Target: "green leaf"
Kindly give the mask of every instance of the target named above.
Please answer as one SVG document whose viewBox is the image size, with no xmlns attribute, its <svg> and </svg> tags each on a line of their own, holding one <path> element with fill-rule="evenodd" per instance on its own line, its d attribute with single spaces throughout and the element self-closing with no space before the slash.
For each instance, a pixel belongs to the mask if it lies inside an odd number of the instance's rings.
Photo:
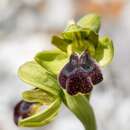
<svg viewBox="0 0 130 130">
<path fill-rule="evenodd" d="M 96 50 L 96 58 L 100 66 L 104 67 L 105 66 L 111 62 L 113 58 L 114 54 L 114 49 L 112 40 L 108 37 L 106 36 L 105 36 L 99 39 L 99 45 L 97 49 Z"/>
<path fill-rule="evenodd" d="M 64 39 L 63 39 L 58 36 L 53 36 L 51 40 L 52 44 L 54 45 L 61 50 L 65 52 L 67 52 L 67 47 L 69 44 L 69 43 L 64 41 Z"/>
<path fill-rule="evenodd" d="M 42 111 L 35 114 L 31 116 L 24 119 L 20 119 L 18 125 L 24 127 L 37 127 L 46 125 L 50 123 L 55 118 L 59 111 L 59 109 L 61 105 L 61 100 L 60 98 L 56 98 L 55 101 L 54 101 L 50 104 L 46 110 L 42 110 Z"/>
<path fill-rule="evenodd" d="M 61 51 L 57 50 L 52 50 L 54 51 L 45 51 L 38 53 L 35 57 L 36 62 L 38 63 L 50 72 L 51 72 L 56 75 L 58 74 L 63 67 L 67 62 L 68 61 L 68 57 L 67 54 Z"/>
<path fill-rule="evenodd" d="M 20 67 L 18 71 L 18 76 L 19 74 L 20 79 L 29 84 L 37 88 L 39 88 L 50 93 L 54 95 L 58 95 L 60 91 L 60 87 L 58 85 L 57 80 L 53 77 L 51 73 L 50 73 L 45 69 L 41 66 L 35 62 L 31 61 L 33 62 L 28 62 L 24 64 Z"/>
<path fill-rule="evenodd" d="M 22 93 L 23 100 L 28 102 L 32 102 L 39 103 L 43 105 L 49 105 L 55 100 L 56 96 L 51 94 L 51 93 L 44 91 L 41 89 L 40 89 L 36 88 L 38 89 L 29 90 Z"/>
<path fill-rule="evenodd" d="M 89 28 L 94 31 L 98 33 L 100 28 L 101 23 L 100 18 L 98 15 L 94 14 L 89 14 L 85 16 L 78 21 L 77 24 L 83 28 Z"/>
<path fill-rule="evenodd" d="M 90 98 L 89 97 L 79 94 L 75 96 L 72 96 L 68 94 L 68 93 L 64 91 L 65 96 L 64 98 L 65 102 L 64 102 L 65 104 L 76 116 L 83 124 L 85 128 L 85 130 L 96 130 L 96 125 L 95 116 L 91 106 L 89 103 L 88 99 L 86 98 Z"/>
</svg>

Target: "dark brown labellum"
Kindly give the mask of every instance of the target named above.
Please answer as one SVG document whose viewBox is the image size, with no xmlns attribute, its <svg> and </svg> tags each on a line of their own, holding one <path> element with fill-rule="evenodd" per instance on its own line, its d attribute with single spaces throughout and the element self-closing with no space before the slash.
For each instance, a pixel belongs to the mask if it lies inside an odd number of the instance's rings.
<svg viewBox="0 0 130 130">
<path fill-rule="evenodd" d="M 79 92 L 84 94 L 88 93 L 92 91 L 93 85 L 94 85 L 102 81 L 103 79 L 102 74 L 100 69 L 93 59 L 90 57 L 86 51 L 84 51 L 84 52 L 80 57 L 76 54 L 75 53 L 71 55 L 70 60 L 64 67 L 61 71 L 59 75 L 59 82 L 62 88 L 66 89 L 67 91 L 70 95 L 74 95 L 78 93 Z"/>
<path fill-rule="evenodd" d="M 85 93 L 83 94 L 90 92 L 92 89 L 92 85 L 91 81 L 86 72 L 83 72 L 85 71 L 81 69 L 83 68 L 79 68 L 77 69 L 70 75 L 69 76 L 66 82 L 66 87 L 67 91 L 70 95 L 74 95 L 78 93 L 78 92 Z"/>
<path fill-rule="evenodd" d="M 21 119 L 22 119 L 26 118 L 30 116 L 31 109 L 34 104 L 35 103 L 24 102 L 26 101 L 21 101 L 17 104 L 16 105 L 14 109 L 14 121 L 16 125 L 18 125 L 18 121 Z"/>
</svg>

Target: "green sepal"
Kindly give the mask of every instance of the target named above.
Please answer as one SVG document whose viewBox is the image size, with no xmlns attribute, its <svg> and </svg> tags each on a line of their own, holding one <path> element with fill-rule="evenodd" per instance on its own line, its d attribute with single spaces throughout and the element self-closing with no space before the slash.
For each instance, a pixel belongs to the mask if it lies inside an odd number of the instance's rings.
<svg viewBox="0 0 130 130">
<path fill-rule="evenodd" d="M 105 66 L 109 64 L 112 60 L 114 55 L 114 49 L 112 40 L 108 37 L 106 36 L 102 37 L 99 39 L 99 42 L 95 52 L 95 57 L 100 66 L 104 67 Z"/>
<path fill-rule="evenodd" d="M 52 121 L 53 121 L 57 114 L 58 114 L 60 106 L 61 106 L 61 100 L 60 98 L 56 98 L 48 107 L 46 110 L 42 110 L 41 112 L 36 113 L 33 115 L 24 119 L 20 119 L 18 123 L 19 126 L 24 127 L 36 127 L 43 126 L 48 124 Z"/>
<path fill-rule="evenodd" d="M 29 102 L 35 103 L 39 103 L 43 105 L 49 105 L 54 101 L 57 96 L 51 94 L 51 93 L 44 91 L 41 89 L 36 88 L 36 89 L 29 90 L 22 93 L 23 100 Z"/>
<path fill-rule="evenodd" d="M 51 73 L 49 72 L 44 68 L 37 63 L 33 61 L 32 62 L 28 62 L 24 64 L 20 67 L 18 71 L 18 76 L 19 74 L 20 79 L 27 83 L 31 85 L 35 88 L 38 88 L 50 93 L 54 95 L 59 95 L 60 90 L 61 91 L 58 85 L 57 80 L 53 77 Z"/>
<path fill-rule="evenodd" d="M 86 96 L 81 94 L 75 95 L 77 96 L 72 96 L 68 94 L 68 93 L 64 91 L 65 96 L 64 98 L 64 102 L 67 107 L 75 114 L 77 118 L 81 121 L 85 128 L 85 130 L 96 130 L 96 122 L 94 113 L 92 108 L 88 100 L 89 96 L 90 95 L 86 95 Z"/>
<path fill-rule="evenodd" d="M 59 50 L 54 50 L 50 51 L 45 51 L 38 53 L 35 57 L 36 62 L 38 63 L 50 72 L 51 72 L 56 76 L 67 62 L 68 61 L 68 57 L 67 54 Z"/>
<path fill-rule="evenodd" d="M 94 14 L 89 14 L 85 16 L 78 21 L 77 24 L 83 28 L 89 28 L 95 32 L 98 33 L 101 25 L 100 17 L 98 15 Z"/>
</svg>

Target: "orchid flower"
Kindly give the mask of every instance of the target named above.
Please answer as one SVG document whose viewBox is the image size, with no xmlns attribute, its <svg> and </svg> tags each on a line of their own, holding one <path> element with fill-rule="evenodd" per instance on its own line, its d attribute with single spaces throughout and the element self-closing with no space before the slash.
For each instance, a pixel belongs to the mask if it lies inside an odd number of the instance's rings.
<svg viewBox="0 0 130 130">
<path fill-rule="evenodd" d="M 96 130 L 96 122 L 94 112 L 90 103 L 89 102 L 90 97 L 94 87 L 103 80 L 103 75 L 101 71 L 102 67 L 104 67 L 109 64 L 112 60 L 114 53 L 113 43 L 111 39 L 107 36 L 99 37 L 99 31 L 101 23 L 99 15 L 93 14 L 88 14 L 82 18 L 77 22 L 70 22 L 67 26 L 63 32 L 58 35 L 52 36 L 51 42 L 56 48 L 52 50 L 45 50 L 36 54 L 33 61 L 30 61 L 24 64 L 19 68 L 18 72 L 19 78 L 28 84 L 32 87 L 30 90 L 23 92 L 21 101 L 15 106 L 14 111 L 14 120 L 17 125 L 21 127 L 38 127 L 46 125 L 53 121 L 57 115 L 60 109 L 62 103 L 64 103 L 68 109 L 74 113 L 84 126 L 85 130 Z"/>
</svg>

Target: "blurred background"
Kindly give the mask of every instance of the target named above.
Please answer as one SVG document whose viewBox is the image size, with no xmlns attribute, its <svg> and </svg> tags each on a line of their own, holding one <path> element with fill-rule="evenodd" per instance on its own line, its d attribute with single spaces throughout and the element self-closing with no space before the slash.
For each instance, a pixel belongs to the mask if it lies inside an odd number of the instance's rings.
<svg viewBox="0 0 130 130">
<path fill-rule="evenodd" d="M 112 64 L 103 70 L 104 76 L 104 81 L 95 88 L 92 96 L 91 103 L 95 111 L 97 121 L 98 129 L 101 130 L 130 130 L 130 1 L 124 0 L 0 0 L 0 130 L 28 130 L 25 128 L 18 128 L 13 122 L 13 109 L 15 104 L 20 100 L 20 96 L 21 92 L 29 88 L 29 86 L 20 81 L 17 76 L 17 70 L 20 65 L 27 61 L 31 60 L 38 51 L 50 49 L 52 47 L 50 41 L 52 34 L 56 34 L 64 30 L 65 26 L 69 20 L 73 19 L 78 20 L 82 16 L 86 14 L 91 12 L 95 12 L 102 16 L 102 25 L 100 35 L 109 35 L 113 39 L 115 48 L 115 55 Z M 61 110 L 55 121 L 51 123 L 47 126 L 40 128 L 29 128 L 29 130 L 83 130 L 83 126 L 73 114 L 63 106 L 62 106 Z"/>
</svg>

